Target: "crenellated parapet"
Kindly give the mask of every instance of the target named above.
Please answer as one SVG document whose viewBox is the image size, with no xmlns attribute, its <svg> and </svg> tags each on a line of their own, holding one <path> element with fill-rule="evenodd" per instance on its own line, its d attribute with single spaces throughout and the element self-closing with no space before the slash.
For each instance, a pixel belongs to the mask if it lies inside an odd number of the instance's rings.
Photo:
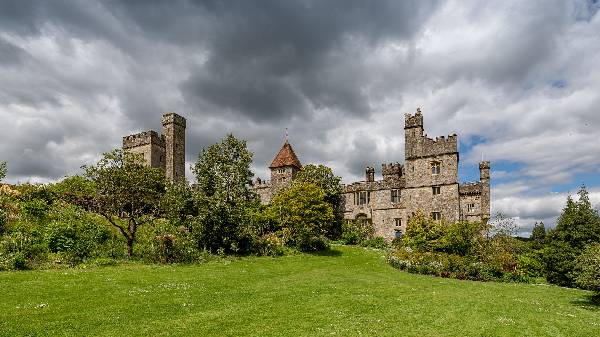
<svg viewBox="0 0 600 337">
<path fill-rule="evenodd" d="M 411 158 L 423 157 L 436 156 L 446 154 L 453 154 L 458 153 L 458 137 L 455 133 L 446 137 L 442 136 L 436 137 L 436 139 L 428 138 L 426 135 L 422 136 L 420 151 Z M 410 159 L 410 157 L 406 159 Z"/>
<path fill-rule="evenodd" d="M 384 180 L 392 178 L 398 178 L 402 177 L 403 165 L 399 164 L 401 163 L 395 162 L 397 163 L 382 164 L 382 175 L 384 179 Z"/>
<path fill-rule="evenodd" d="M 481 195 L 482 193 L 482 186 L 481 182 L 468 182 L 459 185 L 459 191 L 460 195 Z"/>
<path fill-rule="evenodd" d="M 167 113 L 162 116 L 162 125 L 173 124 L 186 128 L 186 119 L 183 117 L 175 113 L 171 112 Z"/>
<path fill-rule="evenodd" d="M 163 135 L 159 135 L 157 132 L 151 130 L 123 137 L 123 149 L 129 149 L 145 145 L 156 145 L 165 148 L 165 138 Z"/>
</svg>

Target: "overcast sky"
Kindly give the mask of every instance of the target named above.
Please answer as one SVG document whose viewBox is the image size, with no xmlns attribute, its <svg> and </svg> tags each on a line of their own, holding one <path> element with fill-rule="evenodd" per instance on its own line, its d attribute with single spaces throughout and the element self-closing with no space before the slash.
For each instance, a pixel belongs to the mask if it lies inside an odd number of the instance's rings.
<svg viewBox="0 0 600 337">
<path fill-rule="evenodd" d="M 187 162 L 193 163 L 200 150 L 230 133 L 247 140 L 254 155 L 255 175 L 267 179 L 267 166 L 282 144 L 287 127 L 291 144 L 303 163 L 326 163 L 346 182 L 363 179 L 365 165 L 375 166 L 379 175 L 381 162 L 404 162 L 404 114 L 423 108 L 426 132 L 431 136 L 459 134 L 461 155 L 460 174 L 461 181 L 478 180 L 477 162 L 483 158 L 492 162 L 492 209 L 518 218 L 525 233 L 537 219 L 553 224 L 568 195 L 585 182 L 596 205 L 600 202 L 600 22 L 599 0 L 487 1 L 281 1 L 68 1 L 0 0 L 0 161 L 8 161 L 8 182 L 46 182 L 80 172 L 80 165 L 93 163 L 101 153 L 120 146 L 123 135 L 150 129 L 160 130 L 160 116 L 170 110 L 187 117 Z"/>
</svg>

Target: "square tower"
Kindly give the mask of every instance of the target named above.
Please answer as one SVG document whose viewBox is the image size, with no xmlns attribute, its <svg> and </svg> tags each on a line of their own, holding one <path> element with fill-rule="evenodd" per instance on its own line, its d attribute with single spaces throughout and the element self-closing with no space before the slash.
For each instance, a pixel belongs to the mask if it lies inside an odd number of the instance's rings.
<svg viewBox="0 0 600 337">
<path fill-rule="evenodd" d="M 271 171 L 271 188 L 273 193 L 282 188 L 289 186 L 299 170 L 301 169 L 301 164 L 294 151 L 288 141 L 286 140 L 284 144 L 274 159 L 269 167 Z"/>
<path fill-rule="evenodd" d="M 165 169 L 167 181 L 175 182 L 185 182 L 185 139 L 186 119 L 179 115 L 174 113 L 167 113 L 162 116 L 163 133 L 165 140 Z"/>
</svg>

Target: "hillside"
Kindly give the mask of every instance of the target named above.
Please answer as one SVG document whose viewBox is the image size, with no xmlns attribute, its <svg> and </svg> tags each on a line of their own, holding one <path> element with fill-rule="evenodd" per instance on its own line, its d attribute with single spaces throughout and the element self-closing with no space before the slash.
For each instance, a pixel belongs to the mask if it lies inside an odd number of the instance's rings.
<svg viewBox="0 0 600 337">
<path fill-rule="evenodd" d="M 351 247 L 335 246 L 331 252 L 319 255 L 302 254 L 277 258 L 247 258 L 213 261 L 205 264 L 176 266 L 128 264 L 113 267 L 0 273 L 0 336 L 49 335 L 80 336 L 84 335 L 107 336 L 170 336 L 187 335 L 212 336 L 453 336 L 600 336 L 600 308 L 589 303 L 584 291 L 544 285 L 485 283 L 436 278 L 405 273 L 387 266 L 382 252 Z"/>
</svg>

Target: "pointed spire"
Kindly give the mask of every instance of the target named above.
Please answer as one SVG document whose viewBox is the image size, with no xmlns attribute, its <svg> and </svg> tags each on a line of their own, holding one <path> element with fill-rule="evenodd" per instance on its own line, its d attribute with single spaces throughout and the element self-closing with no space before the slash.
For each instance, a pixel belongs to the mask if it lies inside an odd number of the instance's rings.
<svg viewBox="0 0 600 337">
<path fill-rule="evenodd" d="M 273 169 L 274 168 L 278 168 L 287 166 L 291 166 L 295 167 L 300 170 L 301 164 L 299 160 L 291 146 L 286 138 L 285 142 L 280 150 L 273 160 L 269 168 Z"/>
</svg>

